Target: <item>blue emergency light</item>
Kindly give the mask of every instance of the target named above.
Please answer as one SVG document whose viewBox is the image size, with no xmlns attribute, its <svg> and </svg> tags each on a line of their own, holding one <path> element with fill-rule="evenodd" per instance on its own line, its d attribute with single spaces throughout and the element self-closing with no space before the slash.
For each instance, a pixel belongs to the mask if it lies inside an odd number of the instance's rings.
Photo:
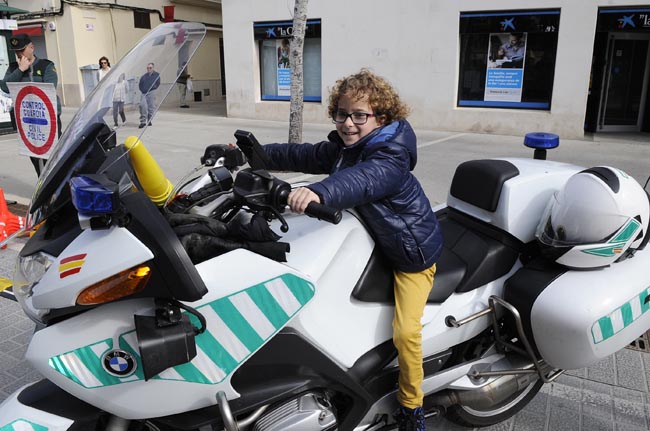
<svg viewBox="0 0 650 431">
<path fill-rule="evenodd" d="M 544 160 L 546 159 L 546 150 L 555 148 L 559 146 L 559 136 L 553 133 L 539 132 L 533 132 L 525 134 L 524 145 L 527 147 L 535 149 L 534 158 Z"/>
<path fill-rule="evenodd" d="M 119 207 L 119 196 L 117 187 L 112 187 L 87 176 L 77 176 L 70 180 L 72 203 L 80 214 L 88 216 L 96 216 L 101 215 L 114 214 Z"/>
</svg>

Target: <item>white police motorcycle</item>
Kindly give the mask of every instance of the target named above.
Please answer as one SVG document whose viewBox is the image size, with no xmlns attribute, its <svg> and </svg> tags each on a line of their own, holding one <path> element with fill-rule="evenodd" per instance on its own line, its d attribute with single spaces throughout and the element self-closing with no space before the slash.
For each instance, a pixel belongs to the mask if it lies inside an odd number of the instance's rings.
<svg viewBox="0 0 650 431">
<path fill-rule="evenodd" d="M 25 357 L 45 378 L 16 391 L 0 405 L 0 429 L 5 430 L 349 430 L 393 429 L 397 368 L 392 340 L 392 274 L 354 210 L 339 212 L 322 207 L 310 208 L 310 216 L 284 213 L 290 185 L 264 170 L 264 155 L 251 133 L 236 131 L 237 147 L 211 145 L 201 159 L 206 173 L 196 172 L 174 189 L 136 136 L 118 143 L 116 131 L 107 126 L 112 90 L 122 73 L 129 81 L 153 61 L 161 75 L 161 94 L 170 92 L 182 62 L 189 61 L 206 32 L 202 25 L 176 22 L 156 28 L 119 62 L 90 95 L 65 132 L 37 185 L 29 210 L 28 228 L 34 233 L 19 253 L 13 290 L 25 313 L 38 324 Z M 588 168 L 536 159 L 495 159 L 466 161 L 456 169 L 446 206 L 437 211 L 446 243 L 422 321 L 425 410 L 466 426 L 490 425 L 509 418 L 566 369 L 583 368 L 625 347 L 650 327 L 648 275 L 648 197 L 639 184 L 620 170 L 607 167 Z"/>
</svg>

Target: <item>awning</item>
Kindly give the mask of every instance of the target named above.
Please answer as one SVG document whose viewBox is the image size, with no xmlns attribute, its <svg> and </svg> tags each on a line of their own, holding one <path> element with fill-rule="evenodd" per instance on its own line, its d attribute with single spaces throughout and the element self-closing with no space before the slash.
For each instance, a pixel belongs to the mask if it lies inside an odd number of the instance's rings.
<svg viewBox="0 0 650 431">
<path fill-rule="evenodd" d="M 30 36 L 39 36 L 43 35 L 43 28 L 42 24 L 33 24 L 31 25 L 21 26 L 16 30 L 12 30 L 12 35 L 25 34 L 29 35 Z"/>
<path fill-rule="evenodd" d="M 15 14 L 22 14 L 29 13 L 29 11 L 21 9 L 16 8 L 2 4 L 0 4 L 0 15 L 2 14 L 6 14 L 10 15 Z"/>
</svg>

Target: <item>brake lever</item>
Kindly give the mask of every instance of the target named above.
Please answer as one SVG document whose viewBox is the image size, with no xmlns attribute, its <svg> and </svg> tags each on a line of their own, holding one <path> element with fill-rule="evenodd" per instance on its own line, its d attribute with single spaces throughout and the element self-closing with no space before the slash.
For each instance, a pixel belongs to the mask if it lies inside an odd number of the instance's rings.
<svg viewBox="0 0 650 431">
<path fill-rule="evenodd" d="M 280 230 L 284 233 L 288 232 L 289 227 L 285 219 L 279 211 L 273 206 L 269 204 L 259 202 L 252 199 L 246 199 L 244 204 L 251 209 L 257 211 L 262 211 L 271 213 L 281 224 Z"/>
</svg>

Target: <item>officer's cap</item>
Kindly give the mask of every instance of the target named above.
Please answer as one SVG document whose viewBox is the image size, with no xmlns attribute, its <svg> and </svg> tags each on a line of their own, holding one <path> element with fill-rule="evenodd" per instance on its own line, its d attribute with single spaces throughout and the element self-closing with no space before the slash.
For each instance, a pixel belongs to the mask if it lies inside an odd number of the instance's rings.
<svg viewBox="0 0 650 431">
<path fill-rule="evenodd" d="M 17 34 L 19 35 L 15 35 L 10 38 L 10 42 L 11 50 L 15 51 L 19 51 L 24 49 L 26 46 L 32 42 L 31 40 L 27 34 Z"/>
</svg>

